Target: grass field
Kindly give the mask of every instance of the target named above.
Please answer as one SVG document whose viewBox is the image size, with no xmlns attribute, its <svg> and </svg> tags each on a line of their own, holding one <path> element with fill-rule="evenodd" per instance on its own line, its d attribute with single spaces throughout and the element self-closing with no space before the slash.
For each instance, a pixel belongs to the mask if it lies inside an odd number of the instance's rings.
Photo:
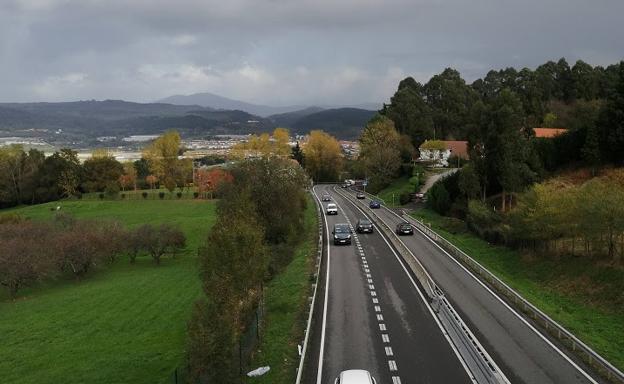
<svg viewBox="0 0 624 384">
<path fill-rule="evenodd" d="M 409 183 L 409 179 L 406 177 L 395 180 L 387 187 L 378 193 L 377 196 L 383 200 L 386 205 L 391 207 L 400 205 L 399 198 L 400 194 L 406 192 L 414 192 L 414 187 Z"/>
<path fill-rule="evenodd" d="M 528 300 L 565 327 L 620 369 L 624 371 L 624 271 L 619 269 L 580 257 L 555 259 L 530 257 L 505 247 L 491 245 L 465 230 L 458 229 L 458 222 L 453 222 L 428 210 L 419 210 L 415 216 L 431 224 L 434 230 L 475 259 L 517 291 Z"/>
<path fill-rule="evenodd" d="M 247 383 L 288 384 L 295 382 L 296 370 L 299 360 L 296 344 L 302 340 L 306 319 L 302 318 L 309 294 L 311 269 L 314 261 L 313 254 L 316 250 L 316 244 L 318 239 L 316 205 L 310 200 L 306 213 L 306 226 L 307 238 L 295 251 L 294 258 L 285 270 L 274 278 L 266 288 L 266 317 L 262 341 L 252 360 L 251 367 L 270 366 L 271 370 L 262 377 L 247 379 Z"/>
<path fill-rule="evenodd" d="M 0 213 L 17 212 L 32 219 L 43 220 L 53 217 L 51 208 L 60 205 L 62 211 L 71 213 L 80 218 L 108 218 L 120 220 L 130 226 L 146 223 L 159 223 L 166 222 L 180 226 L 188 240 L 186 253 L 176 259 L 167 259 L 158 267 L 147 257 L 139 258 L 134 266 L 122 258 L 113 266 L 95 272 L 82 281 L 59 280 L 25 290 L 14 303 L 5 296 L 0 296 L 0 382 L 5 383 L 162 383 L 182 360 L 186 333 L 186 322 L 190 314 L 191 304 L 200 294 L 200 285 L 195 266 L 195 251 L 215 219 L 215 208 L 212 202 L 183 200 L 178 201 L 81 201 L 57 202 L 2 211 Z"/>
</svg>

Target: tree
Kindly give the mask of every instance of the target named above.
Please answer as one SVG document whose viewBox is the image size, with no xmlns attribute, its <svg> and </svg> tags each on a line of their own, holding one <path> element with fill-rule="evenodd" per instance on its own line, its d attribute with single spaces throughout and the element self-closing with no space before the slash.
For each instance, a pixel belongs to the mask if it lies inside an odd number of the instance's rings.
<svg viewBox="0 0 624 384">
<path fill-rule="evenodd" d="M 109 184 L 114 183 L 116 184 L 124 173 L 124 166 L 112 156 L 106 156 L 102 154 L 96 154 L 96 155 L 86 160 L 83 165 L 83 181 L 82 185 L 84 190 L 88 192 L 99 192 L 104 191 Z"/>
<path fill-rule="evenodd" d="M 198 193 L 204 197 L 208 194 L 212 195 L 214 193 L 220 189 L 223 183 L 232 182 L 233 178 L 231 174 L 227 171 L 223 169 L 219 168 L 215 168 L 210 170 L 200 169 L 196 172 L 195 183 L 198 189 Z"/>
<path fill-rule="evenodd" d="M 143 152 L 143 156 L 148 162 L 151 173 L 157 177 L 165 186 L 172 193 L 179 181 L 179 159 L 178 159 L 180 148 L 181 138 L 177 131 L 169 131 L 156 139 L 153 143 L 146 147 Z"/>
<path fill-rule="evenodd" d="M 158 178 L 154 175 L 149 175 L 145 178 L 146 180 L 146 182 L 150 185 L 150 189 L 154 189 L 155 184 L 158 182 Z"/>
<path fill-rule="evenodd" d="M 45 224 L 26 221 L 11 223 L 0 224 L 0 284 L 6 287 L 11 298 L 15 298 L 19 289 L 32 283 L 54 274 L 54 261 L 47 240 L 53 232 L 49 225 Z"/>
<path fill-rule="evenodd" d="M 332 136 L 322 131 L 316 130 L 310 132 L 308 139 L 303 146 L 303 153 L 306 160 L 305 164 L 306 170 L 315 182 L 332 181 L 338 180 L 343 163 L 342 151 L 339 142 Z"/>
<path fill-rule="evenodd" d="M 147 224 L 145 224 L 137 229 L 137 235 L 143 238 L 144 249 L 148 252 L 158 266 L 159 265 L 162 257 L 168 253 L 173 256 L 185 246 L 186 240 L 183 232 L 168 224 L 162 224 L 157 227 Z"/>
<path fill-rule="evenodd" d="M 264 242 L 264 235 L 261 224 L 252 213 L 235 212 L 228 215 L 219 215 L 218 222 L 212 227 L 206 243 L 198 252 L 200 263 L 200 271 L 203 289 L 207 296 L 211 297 L 220 310 L 228 314 L 237 332 L 242 328 L 245 315 L 255 304 L 261 293 L 261 284 L 267 272 L 268 262 L 268 254 Z"/>
<path fill-rule="evenodd" d="M 134 162 L 127 162 L 123 164 L 124 173 L 119 177 L 119 183 L 124 191 L 127 188 L 133 187 L 135 191 L 137 188 L 137 173 Z"/>
<path fill-rule="evenodd" d="M 615 163 L 620 164 L 624 164 L 624 62 L 621 61 L 618 76 L 618 80 L 614 89 L 609 95 L 605 106 L 599 118 L 599 125 L 601 140 L 602 151 L 607 159 Z"/>
<path fill-rule="evenodd" d="M 465 196 L 469 200 L 478 198 L 480 193 L 480 189 L 479 180 L 475 170 L 475 166 L 472 164 L 467 164 L 461 169 L 459 174 L 458 185 L 461 191 Z"/>
<path fill-rule="evenodd" d="M 364 162 L 368 174 L 375 189 L 381 188 L 389 183 L 396 175 L 401 165 L 400 138 L 398 132 L 395 130 L 393 121 L 384 116 L 377 115 L 366 125 L 359 140 L 360 144 L 360 154 L 359 159 Z"/>
<path fill-rule="evenodd" d="M 292 148 L 291 157 L 291 158 L 295 160 L 303 167 L 304 165 L 304 156 L 298 141 L 297 141 L 295 146 Z"/>
<path fill-rule="evenodd" d="M 61 151 L 45 158 L 38 169 L 36 176 L 38 186 L 35 191 L 35 196 L 34 200 L 37 202 L 43 202 L 57 200 L 68 193 L 76 189 L 77 185 L 80 185 L 82 178 L 82 169 L 77 156 L 77 152 L 70 149 L 61 149 Z"/>
<path fill-rule="evenodd" d="M 597 168 L 601 161 L 601 155 L 600 151 L 598 131 L 596 127 L 592 125 L 587 131 L 585 141 L 581 151 L 582 151 L 583 160 L 592 168 L 592 175 L 595 176 Z"/>
<path fill-rule="evenodd" d="M 422 142 L 433 136 L 433 126 L 432 113 L 430 108 L 425 101 L 423 87 L 412 78 L 408 77 L 400 82 L 399 86 L 396 92 L 392 97 L 389 104 L 384 106 L 380 113 L 393 121 L 395 128 L 399 134 L 409 136 L 414 147 L 418 148 Z"/>
</svg>

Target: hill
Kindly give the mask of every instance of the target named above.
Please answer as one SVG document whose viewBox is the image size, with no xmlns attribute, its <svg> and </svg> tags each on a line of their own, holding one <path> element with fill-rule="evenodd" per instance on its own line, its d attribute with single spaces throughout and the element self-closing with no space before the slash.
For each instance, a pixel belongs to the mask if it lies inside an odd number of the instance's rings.
<svg viewBox="0 0 624 384">
<path fill-rule="evenodd" d="M 278 107 L 254 104 L 228 98 L 206 92 L 187 95 L 174 95 L 160 100 L 157 102 L 178 105 L 199 105 L 204 107 L 208 107 L 216 109 L 237 110 L 242 110 L 252 114 L 264 117 L 274 114 L 287 113 L 302 109 L 302 106 L 288 106 Z"/>
<path fill-rule="evenodd" d="M 288 127 L 292 129 L 294 133 L 301 134 L 305 134 L 312 130 L 320 129 L 340 139 L 351 140 L 357 139 L 366 123 L 375 115 L 376 111 L 353 108 L 339 108 L 335 109 L 329 109 L 306 115 L 298 119 Z"/>
<path fill-rule="evenodd" d="M 271 120 L 276 126 L 285 127 L 292 127 L 294 123 L 304 117 L 325 110 L 320 107 L 309 107 L 304 109 L 299 110 L 280 114 L 276 114 L 268 116 L 267 119 Z"/>
</svg>

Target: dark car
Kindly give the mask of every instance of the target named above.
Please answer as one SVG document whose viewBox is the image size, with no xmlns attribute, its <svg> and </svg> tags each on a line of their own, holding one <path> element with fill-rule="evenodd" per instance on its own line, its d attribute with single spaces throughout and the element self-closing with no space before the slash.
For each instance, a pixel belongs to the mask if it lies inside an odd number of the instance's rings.
<svg viewBox="0 0 624 384">
<path fill-rule="evenodd" d="M 332 232 L 335 245 L 347 245 L 351 244 L 351 234 L 352 232 L 348 224 L 344 223 L 335 224 Z"/>
<path fill-rule="evenodd" d="M 379 209 L 381 207 L 381 203 L 377 200 L 371 200 L 370 204 L 369 202 L 369 207 L 373 209 Z"/>
<path fill-rule="evenodd" d="M 324 193 L 322 196 L 322 201 L 327 202 L 327 201 L 331 201 L 331 197 L 328 193 Z"/>
<path fill-rule="evenodd" d="M 399 223 L 396 227 L 396 233 L 399 235 L 413 235 L 414 233 L 412 225 L 408 222 L 401 222 L 403 223 Z"/>
<path fill-rule="evenodd" d="M 357 192 L 356 194 L 356 198 L 359 199 L 365 199 L 365 194 L 362 192 Z"/>
<path fill-rule="evenodd" d="M 373 233 L 374 229 L 373 230 L 373 225 L 369 220 L 365 219 L 359 219 L 356 226 L 356 232 L 359 233 Z"/>
</svg>

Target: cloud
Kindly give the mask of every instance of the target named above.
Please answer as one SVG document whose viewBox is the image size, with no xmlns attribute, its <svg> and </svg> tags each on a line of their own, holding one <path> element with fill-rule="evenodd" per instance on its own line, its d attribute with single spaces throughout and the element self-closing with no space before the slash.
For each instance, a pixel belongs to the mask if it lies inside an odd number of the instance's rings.
<svg viewBox="0 0 624 384">
<path fill-rule="evenodd" d="M 456 67 L 468 81 L 484 75 L 491 68 L 534 66 L 564 56 L 571 62 L 581 59 L 596 65 L 610 64 L 624 58 L 624 27 L 619 19 L 624 12 L 624 2 L 613 0 L 586 1 L 582 0 L 527 0 L 520 2 L 493 0 L 212 0 L 4 0 L 0 4 L 0 101 L 22 101 L 120 98 L 147 102 L 173 94 L 208 91 L 249 101 L 271 104 L 355 103 L 387 100 L 402 77 L 409 75 L 423 82 L 446 67 Z"/>
</svg>

